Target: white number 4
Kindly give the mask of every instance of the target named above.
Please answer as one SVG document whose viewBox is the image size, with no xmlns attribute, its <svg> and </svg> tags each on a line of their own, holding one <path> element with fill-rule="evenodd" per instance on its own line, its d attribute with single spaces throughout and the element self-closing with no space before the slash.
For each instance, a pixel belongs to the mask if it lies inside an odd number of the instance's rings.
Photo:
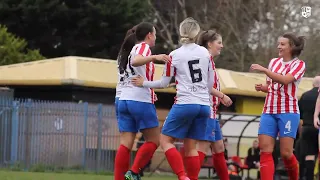
<svg viewBox="0 0 320 180">
<path fill-rule="evenodd" d="M 288 121 L 285 125 L 285 129 L 288 129 L 286 130 L 290 132 L 291 130 L 291 121 Z"/>
</svg>

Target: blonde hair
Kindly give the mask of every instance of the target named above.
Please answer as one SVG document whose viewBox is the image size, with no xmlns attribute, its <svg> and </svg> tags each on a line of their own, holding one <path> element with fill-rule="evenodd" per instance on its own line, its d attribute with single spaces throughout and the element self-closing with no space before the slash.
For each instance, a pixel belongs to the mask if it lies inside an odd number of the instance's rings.
<svg viewBox="0 0 320 180">
<path fill-rule="evenodd" d="M 180 24 L 179 28 L 180 36 L 181 36 L 180 43 L 185 44 L 191 43 L 196 41 L 195 40 L 197 36 L 200 31 L 200 27 L 197 21 L 190 17 L 188 18 L 187 18 L 183 21 Z"/>
</svg>

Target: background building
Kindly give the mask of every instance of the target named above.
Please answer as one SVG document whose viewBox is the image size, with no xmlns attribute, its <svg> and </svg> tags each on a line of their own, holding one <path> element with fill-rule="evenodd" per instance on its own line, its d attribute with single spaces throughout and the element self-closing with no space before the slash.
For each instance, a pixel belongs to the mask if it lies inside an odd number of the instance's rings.
<svg viewBox="0 0 320 180">
<path fill-rule="evenodd" d="M 9 87 L 14 90 L 14 98 L 20 100 L 16 110 L 16 117 L 11 111 L 6 114 L 0 116 L 0 129 L 8 129 L 8 131 L 2 131 L 2 154 L 11 152 L 10 158 L 1 160 L 0 155 L 0 161 L 7 161 L 11 158 L 25 162 L 26 166 L 39 163 L 73 166 L 79 166 L 89 168 L 96 168 L 113 169 L 112 162 L 119 143 L 119 134 L 114 112 L 114 103 L 115 89 L 117 82 L 117 62 L 112 60 L 97 59 L 71 56 L 26 63 L 16 64 L 0 67 L 0 85 Z M 230 108 L 220 106 L 219 111 L 220 120 L 224 123 L 222 130 L 224 136 L 228 138 L 228 146 L 229 156 L 237 155 L 243 158 L 255 137 L 256 139 L 260 116 L 263 107 L 265 94 L 254 90 L 254 84 L 266 82 L 263 74 L 237 72 L 221 69 L 217 69 L 221 84 L 222 91 L 231 97 L 234 103 Z M 159 99 L 156 104 L 159 121 L 164 121 L 173 103 L 175 92 L 174 88 L 156 90 Z M 162 151 L 159 148 L 153 159 L 152 169 L 162 162 L 161 169 L 169 169 Z M 312 87 L 312 78 L 303 78 L 299 90 L 299 96 L 304 92 Z M 155 79 L 161 79 L 163 65 L 156 65 Z M 18 121 L 17 137 L 13 136 L 12 124 L 7 123 L 12 121 Z M 17 142 L 17 147 L 12 147 L 10 142 Z M 9 99 L 4 106 L 11 108 Z"/>
</svg>

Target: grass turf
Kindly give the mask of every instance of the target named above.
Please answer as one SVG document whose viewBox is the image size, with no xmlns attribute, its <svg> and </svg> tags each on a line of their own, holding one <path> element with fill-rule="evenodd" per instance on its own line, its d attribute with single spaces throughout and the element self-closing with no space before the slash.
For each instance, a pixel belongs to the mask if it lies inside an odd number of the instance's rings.
<svg viewBox="0 0 320 180">
<path fill-rule="evenodd" d="M 113 176 L 102 175 L 84 174 L 77 174 L 57 173 L 44 173 L 26 172 L 4 171 L 0 171 L 0 180 L 113 180 Z M 147 177 L 143 177 L 143 180 L 164 180 L 162 179 L 171 180 L 175 180 L 178 178 L 170 177 L 150 177 L 152 178 Z"/>
</svg>

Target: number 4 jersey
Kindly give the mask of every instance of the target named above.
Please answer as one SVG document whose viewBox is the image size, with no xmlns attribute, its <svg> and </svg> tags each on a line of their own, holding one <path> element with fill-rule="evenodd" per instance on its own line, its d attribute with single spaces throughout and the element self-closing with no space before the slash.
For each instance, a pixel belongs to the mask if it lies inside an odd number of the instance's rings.
<svg viewBox="0 0 320 180">
<path fill-rule="evenodd" d="M 193 104 L 210 105 L 208 87 L 212 88 L 213 84 L 213 71 L 212 66 L 211 57 L 207 49 L 203 47 L 193 43 L 187 44 L 171 52 L 170 55 L 172 62 L 166 64 L 164 68 L 164 72 L 163 76 L 170 77 L 175 75 L 177 94 L 175 98 L 175 104 Z"/>
<path fill-rule="evenodd" d="M 154 98 L 155 100 L 153 89 L 149 88 L 141 87 L 137 87 L 132 84 L 131 83 L 131 78 L 136 76 L 139 75 L 143 77 L 144 77 L 144 79 L 149 81 L 153 81 L 154 72 L 155 68 L 153 62 L 150 62 L 144 65 L 136 67 L 131 66 L 133 60 L 137 55 L 141 55 L 145 57 L 146 57 L 151 55 L 151 51 L 149 47 L 149 45 L 144 42 L 141 43 L 137 44 L 133 47 L 133 48 L 128 58 L 128 63 L 127 65 L 125 78 L 121 93 L 120 100 L 130 100 L 149 103 L 154 103 Z"/>
</svg>

